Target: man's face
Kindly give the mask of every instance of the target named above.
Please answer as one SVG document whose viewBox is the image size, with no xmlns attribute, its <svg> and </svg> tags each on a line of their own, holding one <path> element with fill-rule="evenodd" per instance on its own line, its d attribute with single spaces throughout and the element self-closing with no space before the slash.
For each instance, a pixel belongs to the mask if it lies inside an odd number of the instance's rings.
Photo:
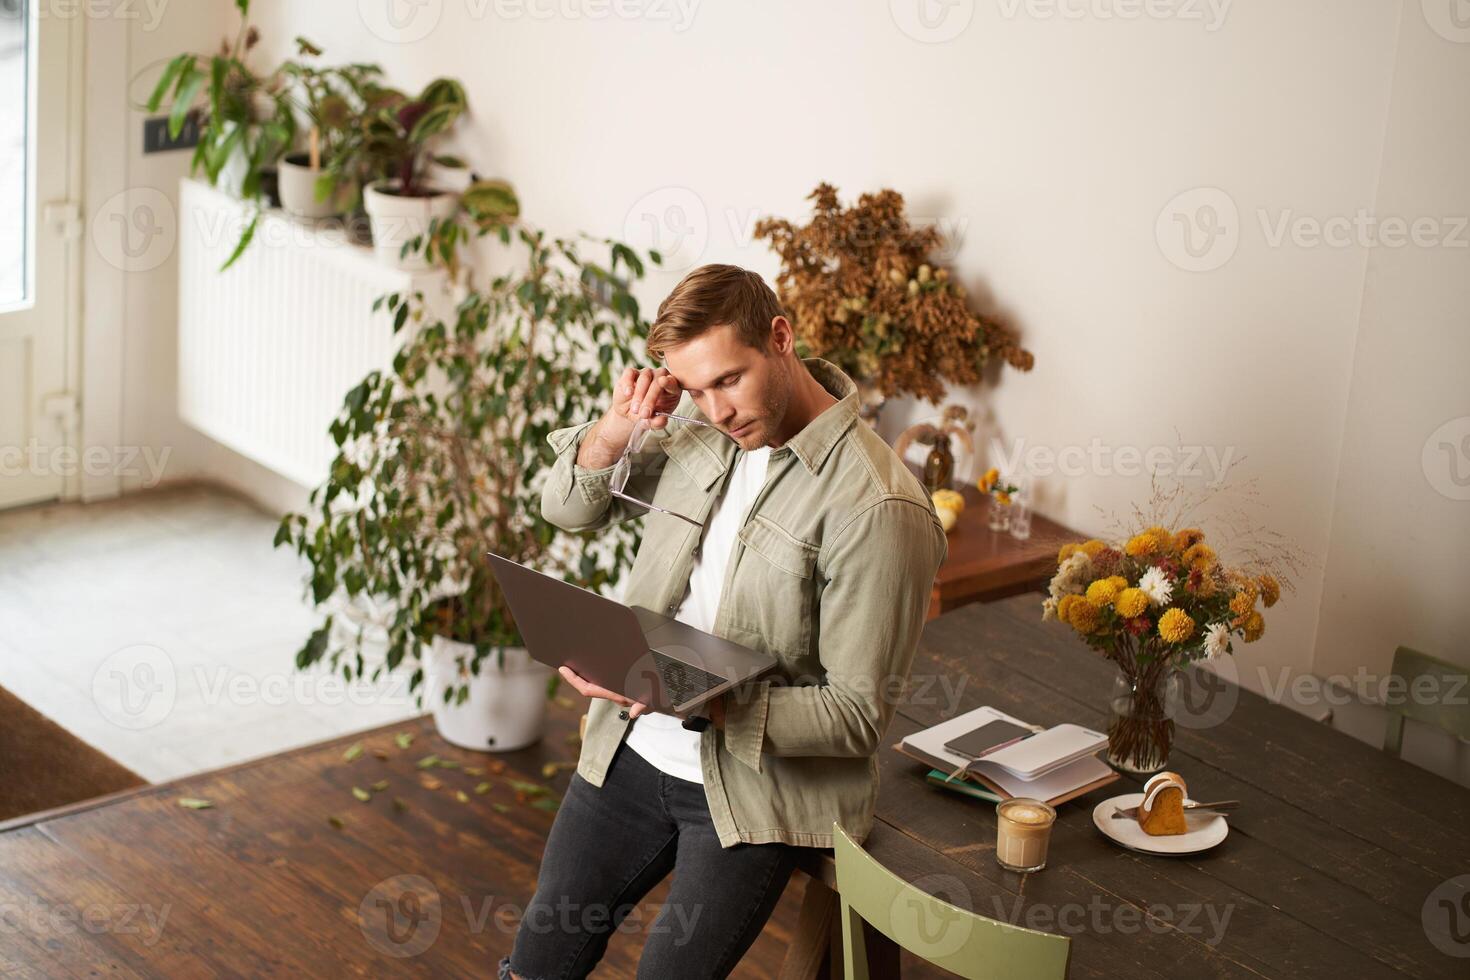
<svg viewBox="0 0 1470 980">
<path fill-rule="evenodd" d="M 792 341 L 788 322 L 779 316 L 773 325 L 771 348 L 764 352 L 742 343 L 733 325 L 720 325 L 666 352 L 664 363 L 676 380 L 711 421 L 733 437 L 745 451 L 766 446 L 779 430 L 788 408 L 793 383 L 786 353 Z"/>
</svg>

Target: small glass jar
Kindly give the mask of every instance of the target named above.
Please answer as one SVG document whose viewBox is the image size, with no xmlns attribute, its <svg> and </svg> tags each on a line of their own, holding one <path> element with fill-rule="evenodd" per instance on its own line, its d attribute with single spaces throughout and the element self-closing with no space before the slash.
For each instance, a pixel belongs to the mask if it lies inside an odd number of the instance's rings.
<svg viewBox="0 0 1470 980">
<path fill-rule="evenodd" d="M 1001 502 L 997 495 L 992 493 L 989 497 L 988 508 L 988 526 L 992 531 L 1003 532 L 1009 530 L 1011 523 L 1011 512 L 1012 504 L 1008 502 Z"/>
<path fill-rule="evenodd" d="M 1017 495 L 1012 498 L 1009 529 L 1010 534 L 1015 538 L 1022 540 L 1029 539 L 1031 532 L 1032 512 L 1028 502 L 1024 496 Z"/>
<path fill-rule="evenodd" d="M 1049 842 L 1056 815 L 1056 810 L 1045 802 L 1029 798 L 1012 798 L 997 804 L 997 835 L 996 858 L 1001 867 L 1011 871 L 1026 873 L 1042 870 L 1046 864 Z"/>
</svg>

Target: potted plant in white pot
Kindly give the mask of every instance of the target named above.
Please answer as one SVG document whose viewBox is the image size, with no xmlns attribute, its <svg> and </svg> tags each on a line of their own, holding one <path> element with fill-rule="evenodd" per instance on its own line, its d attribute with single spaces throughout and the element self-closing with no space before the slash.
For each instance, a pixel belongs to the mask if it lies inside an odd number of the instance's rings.
<svg viewBox="0 0 1470 980">
<path fill-rule="evenodd" d="M 304 38 L 297 37 L 298 60 L 286 62 L 282 70 L 291 83 L 292 98 L 306 122 L 306 149 L 284 155 L 279 165 L 279 185 L 282 208 L 296 216 L 313 220 L 332 217 L 354 209 L 360 201 L 362 175 L 346 165 L 353 155 L 363 116 L 397 94 L 377 83 L 382 71 L 376 64 L 356 63 L 338 66 L 316 67 L 305 60 L 321 56 L 322 50 Z M 344 166 L 332 167 L 332 161 L 342 159 Z"/>
<path fill-rule="evenodd" d="M 547 703 L 561 678 L 529 657 L 484 555 L 491 550 L 588 588 L 605 591 L 629 567 L 640 536 L 636 525 L 617 525 L 595 534 L 566 534 L 542 518 L 538 498 L 555 456 L 545 439 L 551 430 L 599 411 L 614 378 L 633 357 L 648 329 L 627 284 L 643 275 L 643 262 L 621 243 L 553 240 L 522 226 L 513 235 L 502 225 L 502 239 L 526 250 L 523 260 L 483 288 L 470 288 L 449 317 L 437 320 L 419 295 L 392 294 L 379 301 L 405 339 L 391 372 L 373 372 L 349 393 L 331 431 L 339 449 L 327 480 L 311 493 L 312 512 L 285 516 L 274 543 L 291 546 L 310 563 L 309 595 L 329 614 L 296 655 L 299 668 L 325 663 L 348 678 L 376 679 L 413 657 L 420 660 L 408 683 L 422 700 L 427 689 L 439 733 L 454 744 L 489 751 L 515 749 L 541 737 Z M 611 258 L 605 267 L 582 257 L 593 248 L 606 249 Z M 373 636 L 381 637 L 381 659 L 371 649 Z"/>
<path fill-rule="evenodd" d="M 405 269 L 423 269 L 428 264 L 423 254 L 408 247 L 413 239 L 426 234 L 431 221 L 449 219 L 456 211 L 458 194 L 425 181 L 431 143 L 448 131 L 468 107 L 464 90 L 457 81 L 441 78 L 430 83 L 416 99 L 394 92 L 364 116 L 359 151 L 369 170 L 381 177 L 365 186 L 363 203 L 370 222 L 375 251 L 383 262 Z M 445 157 L 445 163 L 458 164 L 456 159 Z"/>
<path fill-rule="evenodd" d="M 190 165 L 191 173 L 203 172 L 210 184 L 256 204 L 223 268 L 228 268 L 247 248 L 259 219 L 263 177 L 292 143 L 295 135 L 295 118 L 282 72 L 278 70 L 259 75 L 246 61 L 259 39 L 259 32 L 248 22 L 249 0 L 235 0 L 242 19 L 234 37 L 223 40 L 219 51 L 211 55 L 186 52 L 168 61 L 145 106 L 155 113 L 172 92 L 167 121 L 171 138 L 177 138 L 191 113 L 199 117 L 199 137 Z"/>
</svg>

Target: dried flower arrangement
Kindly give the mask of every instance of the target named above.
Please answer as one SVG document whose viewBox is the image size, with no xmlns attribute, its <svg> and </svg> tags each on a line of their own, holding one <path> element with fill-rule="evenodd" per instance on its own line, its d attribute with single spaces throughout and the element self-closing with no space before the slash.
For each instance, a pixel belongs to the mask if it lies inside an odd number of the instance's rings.
<svg viewBox="0 0 1470 980">
<path fill-rule="evenodd" d="M 776 289 L 791 318 L 804 352 L 829 359 L 862 384 L 872 385 L 884 395 L 914 394 L 937 404 L 944 393 L 944 382 L 960 386 L 977 383 L 988 356 L 996 354 L 1018 370 L 1030 370 L 1034 359 L 1003 326 L 970 310 L 963 286 L 953 281 L 950 271 L 929 259 L 943 239 L 933 227 L 911 227 L 905 217 L 903 196 L 891 189 L 862 194 L 854 207 L 843 208 L 834 187 L 822 182 L 807 199 L 815 201 L 811 221 L 801 226 L 779 218 L 764 219 L 756 224 L 755 235 L 768 240 L 783 262 Z"/>
</svg>

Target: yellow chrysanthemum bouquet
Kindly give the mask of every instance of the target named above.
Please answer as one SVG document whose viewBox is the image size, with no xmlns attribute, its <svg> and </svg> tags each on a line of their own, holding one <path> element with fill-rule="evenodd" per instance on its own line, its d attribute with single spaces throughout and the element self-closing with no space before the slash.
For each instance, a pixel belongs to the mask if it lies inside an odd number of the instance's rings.
<svg viewBox="0 0 1470 980">
<path fill-rule="evenodd" d="M 1179 666 L 1232 652 L 1232 636 L 1250 643 L 1260 638 L 1266 628 L 1260 607 L 1269 608 L 1280 599 L 1282 585 L 1273 573 L 1224 566 L 1197 527 L 1172 532 L 1161 525 L 1135 533 L 1119 546 L 1095 539 L 1061 546 L 1057 570 L 1043 606 L 1043 619 L 1056 619 L 1070 626 L 1086 643 L 1112 660 L 1121 671 L 1109 733 L 1109 760 L 1118 767 L 1137 772 L 1155 772 L 1166 764 L 1173 734 L 1172 701 L 1177 695 Z"/>
</svg>

